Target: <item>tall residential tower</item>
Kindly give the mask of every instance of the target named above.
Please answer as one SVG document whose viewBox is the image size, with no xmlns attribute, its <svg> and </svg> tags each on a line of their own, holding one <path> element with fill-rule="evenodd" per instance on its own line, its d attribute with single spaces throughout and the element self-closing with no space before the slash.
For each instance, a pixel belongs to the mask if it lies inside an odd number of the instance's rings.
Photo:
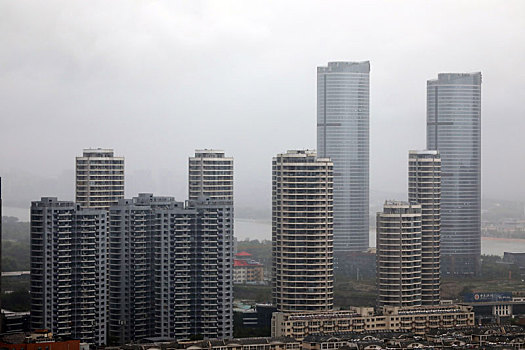
<svg viewBox="0 0 525 350">
<path fill-rule="evenodd" d="M 397 201 L 385 201 L 383 212 L 377 213 L 376 240 L 377 249 L 376 256 L 377 303 L 379 307 L 386 306 L 408 307 L 421 305 L 421 262 L 421 205 Z"/>
<path fill-rule="evenodd" d="M 320 157 L 328 157 L 334 162 L 334 251 L 363 251 L 369 248 L 369 82 L 370 62 L 365 62 L 331 62 L 325 67 L 317 67 L 317 148 Z"/>
<path fill-rule="evenodd" d="M 207 339 L 220 337 L 218 333 L 218 311 L 222 306 L 218 296 L 218 267 L 217 263 L 218 249 L 218 210 L 209 207 L 197 208 L 198 203 L 193 201 L 194 209 L 170 197 L 158 197 L 151 194 L 141 194 L 133 199 L 123 199 L 109 209 L 109 328 L 109 336 L 122 344 L 154 336 L 169 339 L 187 340 L 192 337 L 201 336 Z"/>
<path fill-rule="evenodd" d="M 421 240 L 422 260 L 421 280 L 422 286 L 422 305 L 438 305 L 440 302 L 440 217 L 441 187 L 441 159 L 437 150 L 432 151 L 425 150 L 421 151 L 409 151 L 408 190 L 408 199 L 411 204 L 420 204 L 422 208 L 422 236 Z"/>
<path fill-rule="evenodd" d="M 315 151 L 289 151 L 273 158 L 272 197 L 272 290 L 274 304 L 280 312 L 320 311 L 332 310 L 333 305 L 333 164 L 329 159 L 317 157 Z"/>
<path fill-rule="evenodd" d="M 217 257 L 218 271 L 218 280 L 217 297 L 219 304 L 217 323 L 217 330 L 219 338 L 231 338 L 233 334 L 233 242 L 234 232 L 233 173 L 233 157 L 225 157 L 224 151 L 204 149 L 206 150 L 196 150 L 194 157 L 189 157 L 189 200 L 191 205 L 201 209 L 210 208 L 216 209 L 218 213 L 218 235 L 217 239 L 218 249 Z"/>
<path fill-rule="evenodd" d="M 102 209 L 109 209 L 110 206 L 118 203 L 119 198 L 124 198 L 124 157 L 115 157 L 112 149 L 98 149 L 84 149 L 82 157 L 76 157 L 76 202 L 85 208 Z"/>
<path fill-rule="evenodd" d="M 31 248 L 30 252 L 31 272 L 30 280 L 31 294 L 31 329 L 49 329 L 56 336 L 75 339 L 98 345 L 105 345 L 107 338 L 106 328 L 107 314 L 107 211 L 98 209 L 80 208 L 77 204 L 67 201 L 59 201 L 53 197 L 46 197 L 31 203 Z"/>
<path fill-rule="evenodd" d="M 442 160 L 441 223 L 441 271 L 445 274 L 474 275 L 480 273 L 481 235 L 481 74 L 477 73 L 444 73 L 438 75 L 438 79 L 427 81 L 427 149 L 438 150 Z"/>
</svg>

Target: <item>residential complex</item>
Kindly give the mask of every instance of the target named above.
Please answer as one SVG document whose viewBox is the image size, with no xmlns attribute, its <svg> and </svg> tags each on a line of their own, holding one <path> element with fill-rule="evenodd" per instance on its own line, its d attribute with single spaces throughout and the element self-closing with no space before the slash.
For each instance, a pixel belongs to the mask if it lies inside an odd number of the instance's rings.
<svg viewBox="0 0 525 350">
<path fill-rule="evenodd" d="M 223 151 L 207 149 L 203 150 L 196 150 L 194 157 L 189 157 L 189 201 L 206 201 L 205 207 L 217 209 L 218 217 L 217 247 L 218 281 L 217 291 L 219 308 L 217 322 L 218 336 L 228 338 L 233 337 L 233 258 L 234 224 L 233 179 L 233 158 L 225 156 Z"/>
<path fill-rule="evenodd" d="M 445 274 L 474 275 L 480 273 L 481 235 L 481 79 L 481 73 L 443 73 L 438 75 L 438 79 L 427 81 L 427 149 L 438 150 L 442 160 L 441 221 L 441 271 Z"/>
<path fill-rule="evenodd" d="M 30 280 L 31 294 L 31 329 L 49 329 L 55 336 L 74 339 L 96 344 L 106 344 L 107 336 L 106 330 L 107 310 L 107 214 L 105 210 L 84 209 L 72 202 L 60 201 L 55 198 L 45 197 L 38 201 L 31 202 L 31 248 L 30 252 L 31 270 Z"/>
<path fill-rule="evenodd" d="M 295 150 L 273 157 L 272 172 L 272 289 L 274 305 L 282 312 L 319 311 L 331 310 L 333 306 L 333 164 L 328 158 L 318 158 L 314 151 L 304 150 Z"/>
<path fill-rule="evenodd" d="M 441 189 L 441 159 L 437 151 L 428 151 L 410 151 L 409 156 L 408 179 L 408 199 L 411 204 L 421 204 L 421 300 L 423 305 L 438 305 L 440 302 L 440 211 Z"/>
<path fill-rule="evenodd" d="M 377 213 L 377 233 L 376 244 L 377 248 L 376 257 L 377 303 L 379 307 L 385 306 L 410 307 L 421 305 L 421 270 L 422 266 L 421 237 L 421 205 L 397 201 L 385 201 L 383 212 Z"/>
<path fill-rule="evenodd" d="M 84 149 L 82 157 L 76 157 L 76 203 L 86 208 L 101 209 L 109 209 L 110 206 L 117 203 L 120 198 L 124 198 L 124 157 L 115 157 L 112 149 Z"/>
<path fill-rule="evenodd" d="M 278 312 L 273 314 L 272 325 L 272 336 L 286 336 L 301 340 L 309 335 L 316 334 L 333 335 L 353 332 L 357 333 L 364 332 L 382 332 L 386 331 L 401 332 L 412 332 L 418 334 L 424 334 L 433 329 L 452 329 L 458 327 L 474 326 L 474 314 L 471 306 L 451 305 L 442 305 L 438 306 L 414 307 L 399 308 L 387 306 L 383 308 L 381 313 L 376 313 L 372 307 L 360 307 L 345 311 L 292 313 L 286 313 Z"/>
<path fill-rule="evenodd" d="M 334 165 L 334 251 L 366 251 L 369 246 L 369 84 L 370 62 L 329 62 L 327 66 L 317 67 L 317 148 L 320 157 L 332 159 Z"/>
<path fill-rule="evenodd" d="M 120 344 L 153 336 L 174 339 L 188 339 L 192 336 L 200 335 L 206 338 L 218 338 L 218 310 L 221 306 L 217 291 L 218 285 L 217 251 L 218 243 L 218 211 L 204 203 L 190 201 L 188 207 L 181 202 L 177 202 L 171 197 L 156 197 L 150 194 L 142 194 L 132 199 L 121 199 L 118 205 L 110 207 L 109 246 L 109 333 L 111 337 L 118 339 Z"/>
</svg>

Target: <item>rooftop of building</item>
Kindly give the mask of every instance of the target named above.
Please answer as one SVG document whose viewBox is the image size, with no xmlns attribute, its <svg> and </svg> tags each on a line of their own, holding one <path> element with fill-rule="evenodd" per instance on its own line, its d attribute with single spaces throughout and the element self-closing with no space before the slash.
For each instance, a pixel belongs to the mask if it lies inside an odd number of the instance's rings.
<svg viewBox="0 0 525 350">
<path fill-rule="evenodd" d="M 251 267 L 261 267 L 264 266 L 260 263 L 253 260 L 235 259 L 234 260 L 234 267 L 244 267 L 242 266 Z"/>
<path fill-rule="evenodd" d="M 375 311 L 373 307 L 352 307 L 351 310 L 339 310 L 329 311 L 311 312 L 289 313 L 283 313 L 287 318 L 289 320 L 304 320 L 327 319 L 332 319 L 352 317 L 369 316 L 373 315 L 378 316 L 401 315 L 435 314 L 446 313 L 454 313 L 471 311 L 471 306 L 451 304 L 447 305 L 408 307 L 383 306 L 385 307 Z"/>
<path fill-rule="evenodd" d="M 240 257 L 249 257 L 253 255 L 247 252 L 243 251 L 241 252 L 240 252 L 236 254 L 235 255 L 235 256 Z"/>
<path fill-rule="evenodd" d="M 448 85 L 472 85 L 481 84 L 482 80 L 482 76 L 481 72 L 473 72 L 469 73 L 439 73 L 437 79 L 431 79 L 427 81 L 428 85 L 439 85 L 443 84 Z"/>
<path fill-rule="evenodd" d="M 110 157 L 114 157 L 114 152 L 114 150 L 109 148 L 85 148 L 87 149 L 83 149 L 83 154 L 81 157 L 77 157 L 77 158 L 88 157 L 96 157 L 100 158 L 101 157 L 105 158 Z M 121 157 L 115 157 L 116 158 L 123 158 Z"/>
<path fill-rule="evenodd" d="M 276 344 L 281 344 L 298 343 L 300 342 L 290 337 L 255 337 L 253 338 L 216 339 L 211 340 L 191 341 L 171 341 L 164 338 L 147 338 L 142 341 L 141 344 L 133 344 L 116 347 L 106 347 L 106 349 L 115 349 L 140 350 L 147 348 L 155 347 L 161 349 L 210 349 L 216 347 L 239 345 L 253 345 Z"/>
<path fill-rule="evenodd" d="M 439 155 L 439 151 L 437 150 L 409 150 L 409 155 Z"/>
<path fill-rule="evenodd" d="M 317 73 L 328 73 L 332 72 L 343 73 L 370 73 L 370 61 L 353 62 L 347 61 L 336 61 L 334 62 L 328 62 L 327 66 L 321 66 L 317 67 Z"/>
<path fill-rule="evenodd" d="M 31 332 L 25 332 L 9 334 L 5 334 L 0 337 L 0 341 L 6 344 L 25 344 L 32 343 L 51 342 L 55 342 L 53 335 L 53 333 L 46 329 L 38 329 Z"/>
<path fill-rule="evenodd" d="M 231 157 L 227 157 L 225 156 L 225 152 L 223 150 L 213 149 L 196 149 L 193 157 L 190 157 L 190 159 L 211 158 L 220 158 L 226 160 L 233 160 L 233 158 Z"/>
<path fill-rule="evenodd" d="M 297 149 L 295 150 L 287 150 L 286 153 L 279 153 L 274 159 L 278 158 L 282 158 L 311 159 L 312 161 L 319 162 L 331 162 L 330 158 L 322 158 L 317 156 L 317 154 L 316 150 L 308 149 Z"/>
</svg>

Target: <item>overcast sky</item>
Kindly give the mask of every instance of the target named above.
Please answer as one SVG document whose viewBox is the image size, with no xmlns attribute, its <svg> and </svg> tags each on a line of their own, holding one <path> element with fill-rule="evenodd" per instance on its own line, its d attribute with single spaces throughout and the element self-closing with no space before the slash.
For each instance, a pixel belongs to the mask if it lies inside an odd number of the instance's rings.
<svg viewBox="0 0 525 350">
<path fill-rule="evenodd" d="M 426 82 L 441 72 L 482 72 L 482 172 L 484 197 L 525 200 L 525 1 L 129 1 L 0 1 L 0 174 L 4 179 L 4 201 L 7 206 L 29 207 L 29 201 L 51 195 L 70 200 L 74 198 L 74 159 L 85 147 L 108 147 L 126 158 L 126 196 L 146 191 L 185 199 L 187 195 L 187 159 L 196 148 L 219 148 L 235 158 L 236 205 L 270 207 L 271 194 L 271 157 L 288 149 L 316 148 L 316 67 L 331 61 L 370 60 L 371 192 L 405 193 L 407 184 L 407 151 L 425 148 Z"/>
</svg>

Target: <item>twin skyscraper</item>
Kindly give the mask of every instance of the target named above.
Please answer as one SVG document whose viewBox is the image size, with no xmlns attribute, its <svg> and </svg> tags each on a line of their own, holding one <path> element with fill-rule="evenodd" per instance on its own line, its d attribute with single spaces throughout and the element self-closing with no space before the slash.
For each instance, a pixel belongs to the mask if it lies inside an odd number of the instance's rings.
<svg viewBox="0 0 525 350">
<path fill-rule="evenodd" d="M 438 75 L 438 79 L 427 81 L 427 149 L 439 151 L 442 162 L 441 216 L 441 270 L 443 274 L 473 275 L 479 273 L 480 264 L 481 220 L 481 73 L 447 73 Z M 365 251 L 369 246 L 369 84 L 370 62 L 331 62 L 326 66 L 317 68 L 317 140 L 318 156 L 333 160 L 333 216 L 334 252 Z"/>
</svg>

